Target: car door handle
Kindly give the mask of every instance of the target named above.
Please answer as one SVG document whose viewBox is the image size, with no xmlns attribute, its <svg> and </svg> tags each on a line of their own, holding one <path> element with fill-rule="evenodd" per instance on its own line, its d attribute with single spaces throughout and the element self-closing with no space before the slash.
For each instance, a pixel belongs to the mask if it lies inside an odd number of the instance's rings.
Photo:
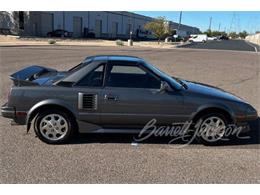
<svg viewBox="0 0 260 195">
<path fill-rule="evenodd" d="M 104 97 L 105 100 L 112 101 L 118 101 L 119 100 L 118 96 L 108 95 L 106 94 Z"/>
</svg>

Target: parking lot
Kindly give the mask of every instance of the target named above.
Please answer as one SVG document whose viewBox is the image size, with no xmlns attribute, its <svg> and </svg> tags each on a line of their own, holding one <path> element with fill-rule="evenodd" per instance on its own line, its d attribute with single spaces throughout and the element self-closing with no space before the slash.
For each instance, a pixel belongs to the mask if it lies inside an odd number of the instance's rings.
<svg viewBox="0 0 260 195">
<path fill-rule="evenodd" d="M 237 140 L 215 147 L 207 147 L 195 143 L 183 148 L 176 148 L 179 144 L 168 145 L 168 138 L 154 138 L 138 144 L 132 144 L 134 135 L 83 135 L 66 145 L 48 145 L 36 139 L 33 130 L 27 135 L 25 126 L 11 126 L 8 119 L 0 117 L 0 130 L 1 142 L 0 183 L 7 183 L 260 183 L 259 120 L 254 123 L 250 140 Z M 186 79 L 205 83 L 219 87 L 231 92 L 246 100 L 260 112 L 259 92 L 259 74 L 260 58 L 259 53 L 253 52 L 213 50 L 201 50 L 188 48 L 170 49 L 162 49 L 119 47 L 50 46 L 24 46 L 0 47 L 1 104 L 4 104 L 11 84 L 8 75 L 28 65 L 37 64 L 54 68 L 61 70 L 65 70 L 77 64 L 87 56 L 101 54 L 117 54 L 138 56 L 144 58 L 164 71 L 172 75 Z"/>
<path fill-rule="evenodd" d="M 255 52 L 259 52 L 260 50 L 259 46 L 245 41 L 243 40 L 215 40 L 213 41 L 208 41 L 205 43 L 193 43 L 190 45 L 186 45 L 181 47 L 183 48 L 187 48 L 202 49 L 208 49 L 225 50 L 244 51 Z"/>
</svg>

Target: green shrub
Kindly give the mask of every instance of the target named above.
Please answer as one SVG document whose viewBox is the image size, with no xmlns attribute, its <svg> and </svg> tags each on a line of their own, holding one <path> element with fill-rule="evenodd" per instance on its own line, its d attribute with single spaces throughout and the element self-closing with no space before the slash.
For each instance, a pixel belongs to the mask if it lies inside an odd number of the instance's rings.
<svg viewBox="0 0 260 195">
<path fill-rule="evenodd" d="M 116 45 L 119 46 L 124 46 L 124 42 L 122 40 L 118 39 L 117 41 L 116 39 Z"/>
<path fill-rule="evenodd" d="M 57 42 L 53 39 L 49 39 L 48 42 L 50 44 L 55 44 Z"/>
</svg>

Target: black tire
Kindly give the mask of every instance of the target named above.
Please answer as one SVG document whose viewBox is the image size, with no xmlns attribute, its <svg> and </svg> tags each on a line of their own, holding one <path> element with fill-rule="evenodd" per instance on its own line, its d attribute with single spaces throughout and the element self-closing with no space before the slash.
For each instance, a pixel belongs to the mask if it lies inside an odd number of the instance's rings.
<svg viewBox="0 0 260 195">
<path fill-rule="evenodd" d="M 212 113 L 210 114 L 206 114 L 200 117 L 196 122 L 195 128 L 199 130 L 198 132 L 196 129 L 196 138 L 198 142 L 204 144 L 202 145 L 211 146 L 215 146 L 221 144 L 223 142 L 223 138 L 227 138 L 225 137 L 224 137 L 226 132 L 226 128 L 224 128 L 224 136 L 220 138 L 218 139 L 220 140 L 210 140 L 209 138 L 207 139 L 206 140 L 204 136 L 202 136 L 202 132 L 206 133 L 205 132 L 201 130 L 201 128 L 204 122 L 210 118 L 214 117 L 217 118 L 221 119 L 223 122 L 225 127 L 227 127 L 229 123 L 228 119 L 227 118 L 224 114 L 218 113 Z"/>
<path fill-rule="evenodd" d="M 34 129 L 37 136 L 40 140 L 46 143 L 51 144 L 60 144 L 67 143 L 73 135 L 76 129 L 76 125 L 75 121 L 67 112 L 55 109 L 51 109 L 49 110 L 45 110 L 37 114 L 34 121 Z M 44 135 L 44 133 L 40 126 L 43 119 L 50 115 L 60 116 L 65 120 L 67 129 L 65 133 L 59 138 L 56 139 L 58 140 L 54 140 L 46 135 Z M 57 133 L 56 130 L 54 130 L 53 134 Z"/>
</svg>

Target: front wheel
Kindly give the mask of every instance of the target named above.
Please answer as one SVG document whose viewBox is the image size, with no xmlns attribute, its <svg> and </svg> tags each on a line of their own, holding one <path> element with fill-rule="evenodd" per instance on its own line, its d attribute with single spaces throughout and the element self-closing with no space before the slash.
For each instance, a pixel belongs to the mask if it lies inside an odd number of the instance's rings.
<svg viewBox="0 0 260 195">
<path fill-rule="evenodd" d="M 198 131 L 196 131 L 196 136 L 199 141 L 205 145 L 217 145 L 225 136 L 226 131 L 228 123 L 226 118 L 224 115 L 215 113 L 217 114 L 210 114 L 203 116 L 197 121 L 196 128 L 198 128 Z"/>
<path fill-rule="evenodd" d="M 71 137 L 73 133 L 74 124 L 72 119 L 66 112 L 62 112 L 58 110 L 51 110 L 47 111 L 44 111 L 36 116 L 34 127 L 35 132 L 39 139 L 46 143 L 51 144 L 55 144 L 64 143 L 68 141 Z"/>
</svg>

